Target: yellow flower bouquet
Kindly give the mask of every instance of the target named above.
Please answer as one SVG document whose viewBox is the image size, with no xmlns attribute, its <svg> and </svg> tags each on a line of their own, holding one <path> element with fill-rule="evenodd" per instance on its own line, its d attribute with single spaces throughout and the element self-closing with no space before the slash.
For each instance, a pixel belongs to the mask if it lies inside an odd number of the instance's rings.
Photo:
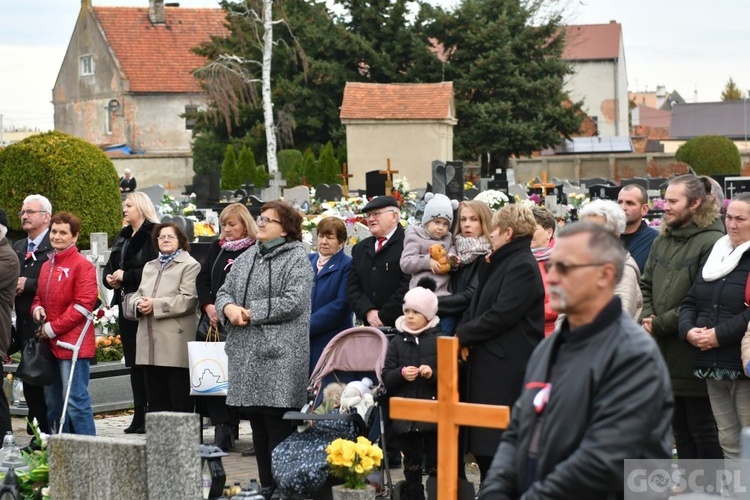
<svg viewBox="0 0 750 500">
<path fill-rule="evenodd" d="M 370 442 L 367 438 L 360 436 L 356 442 L 341 438 L 336 439 L 327 446 L 325 450 L 328 455 L 327 460 L 333 475 L 345 480 L 344 488 L 363 489 L 367 486 L 365 480 L 370 473 L 379 468 L 383 457 L 383 453 L 379 446 Z"/>
</svg>

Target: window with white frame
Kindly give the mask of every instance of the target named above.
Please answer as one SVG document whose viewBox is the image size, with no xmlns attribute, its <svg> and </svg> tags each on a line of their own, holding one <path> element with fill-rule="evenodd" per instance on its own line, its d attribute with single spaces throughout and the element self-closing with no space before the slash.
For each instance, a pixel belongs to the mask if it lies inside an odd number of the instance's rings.
<svg viewBox="0 0 750 500">
<path fill-rule="evenodd" d="M 80 57 L 80 76 L 94 75 L 94 60 L 93 55 L 84 55 Z"/>
</svg>

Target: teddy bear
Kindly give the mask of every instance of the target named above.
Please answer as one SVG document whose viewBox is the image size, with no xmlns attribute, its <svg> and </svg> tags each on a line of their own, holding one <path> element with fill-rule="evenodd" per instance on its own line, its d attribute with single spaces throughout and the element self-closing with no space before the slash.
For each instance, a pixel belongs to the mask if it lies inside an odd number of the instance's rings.
<svg viewBox="0 0 750 500">
<path fill-rule="evenodd" d="M 429 253 L 431 258 L 437 261 L 440 265 L 440 274 L 446 274 L 450 271 L 452 266 L 449 258 L 446 253 L 446 249 L 440 244 L 433 244 L 429 249 Z"/>
<path fill-rule="evenodd" d="M 353 381 L 348 383 L 344 389 L 340 397 L 340 409 L 341 413 L 351 412 L 351 410 L 355 410 L 362 418 L 366 417 L 367 410 L 374 405 L 374 400 L 371 389 L 373 381 L 365 376 L 361 381 Z"/>
</svg>

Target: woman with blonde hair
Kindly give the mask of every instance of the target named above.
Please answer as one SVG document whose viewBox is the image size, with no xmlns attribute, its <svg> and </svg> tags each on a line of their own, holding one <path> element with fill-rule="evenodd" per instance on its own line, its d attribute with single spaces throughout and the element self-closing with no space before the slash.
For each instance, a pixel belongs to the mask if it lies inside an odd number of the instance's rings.
<svg viewBox="0 0 750 500">
<path fill-rule="evenodd" d="M 458 269 L 451 274 L 449 287 L 450 295 L 438 296 L 438 316 L 442 319 L 443 333 L 452 335 L 458 322 L 468 307 L 477 288 L 479 277 L 478 271 L 483 262 L 484 258 L 491 250 L 489 238 L 491 231 L 492 212 L 484 202 L 476 200 L 467 200 L 460 203 L 457 215 L 458 222 L 454 232 L 454 242 L 460 261 Z"/>
<path fill-rule="evenodd" d="M 205 259 L 202 263 L 196 282 L 200 310 L 205 317 L 201 317 L 201 324 L 208 322 L 211 326 L 218 327 L 223 341 L 226 335 L 218 317 L 214 304 L 217 292 L 224 282 L 236 259 L 255 243 L 258 228 L 246 206 L 240 203 L 232 203 L 225 207 L 219 216 L 220 232 L 218 240 L 213 242 Z M 225 451 L 233 447 L 235 435 L 234 430 L 239 421 L 238 413 L 226 405 L 226 397 L 218 396 L 198 398 L 199 410 L 208 414 L 215 428 L 214 437 L 214 445 Z M 205 340 L 205 332 L 197 332 L 196 340 Z"/>
<path fill-rule="evenodd" d="M 536 228 L 536 222 L 530 209 L 519 204 L 504 205 L 493 217 L 491 237 L 492 252 L 479 272 L 478 286 L 471 303 L 455 333 L 460 342 L 462 359 L 466 360 L 465 381 L 461 400 L 474 403 L 512 406 L 520 394 L 526 363 L 535 347 L 544 336 L 544 287 L 538 265 L 531 251 L 531 241 Z M 500 441 L 502 431 L 482 428 L 468 428 L 466 444 L 476 459 L 483 481 Z"/>
<path fill-rule="evenodd" d="M 135 365 L 137 322 L 126 319 L 120 306 L 123 296 L 137 290 L 141 280 L 144 265 L 157 257 L 158 253 L 155 243 L 152 238 L 152 232 L 158 221 L 155 208 L 147 195 L 141 192 L 134 192 L 127 195 L 122 204 L 125 225 L 118 235 L 112 248 L 109 259 L 103 270 L 103 285 L 115 291 L 110 305 L 119 307 L 119 316 L 118 321 L 126 365 L 131 369 L 131 383 L 134 405 L 134 417 L 129 427 L 124 430 L 125 433 L 145 433 L 146 392 L 143 368 Z"/>
</svg>

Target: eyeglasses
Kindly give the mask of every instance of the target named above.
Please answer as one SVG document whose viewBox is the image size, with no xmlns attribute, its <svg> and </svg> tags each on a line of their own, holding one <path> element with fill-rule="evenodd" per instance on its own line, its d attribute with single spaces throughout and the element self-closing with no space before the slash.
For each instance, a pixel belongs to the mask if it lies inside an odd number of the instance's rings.
<svg viewBox="0 0 750 500">
<path fill-rule="evenodd" d="M 264 226 L 268 224 L 269 222 L 273 222 L 282 225 L 281 221 L 273 219 L 271 219 L 265 216 L 260 216 L 258 217 L 257 217 L 256 221 L 259 226 Z"/>
<path fill-rule="evenodd" d="M 18 212 L 18 216 L 21 217 L 24 215 L 33 215 L 39 213 L 47 213 L 46 211 L 40 210 L 22 210 Z"/>
<path fill-rule="evenodd" d="M 383 210 L 375 212 L 371 212 L 365 215 L 365 219 L 371 219 L 376 218 L 385 213 L 396 213 L 395 211 L 389 210 Z"/>
<path fill-rule="evenodd" d="M 158 236 L 158 240 L 161 241 L 177 240 L 177 235 L 167 234 L 166 235 L 162 235 Z"/>
<path fill-rule="evenodd" d="M 544 264 L 545 269 L 548 273 L 553 267 L 557 273 L 562 276 L 566 276 L 571 270 L 579 268 L 592 267 L 596 267 L 605 265 L 607 263 L 598 263 L 576 264 L 568 264 L 561 262 L 546 261 Z"/>
</svg>

